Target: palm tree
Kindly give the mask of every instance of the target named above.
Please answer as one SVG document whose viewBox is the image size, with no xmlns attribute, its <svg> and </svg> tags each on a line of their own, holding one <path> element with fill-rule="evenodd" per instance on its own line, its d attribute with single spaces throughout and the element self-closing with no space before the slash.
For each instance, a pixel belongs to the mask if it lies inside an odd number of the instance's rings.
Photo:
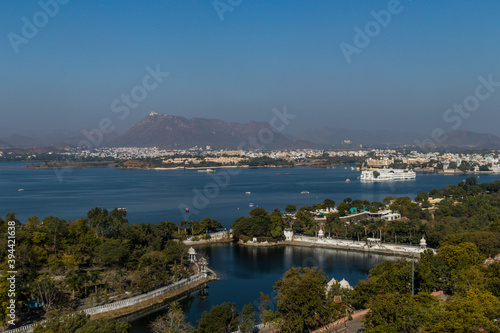
<svg viewBox="0 0 500 333">
<path fill-rule="evenodd" d="M 364 230 L 364 236 L 367 236 L 367 232 L 368 226 L 370 222 L 369 220 L 362 220 L 358 223 L 360 223 Z"/>
<path fill-rule="evenodd" d="M 91 281 L 95 288 L 95 292 L 97 295 L 97 286 L 99 281 L 100 283 L 101 277 L 101 272 L 95 270 L 90 272 L 90 278 L 89 276 L 90 283 Z"/>
<path fill-rule="evenodd" d="M 353 226 L 353 233 L 357 238 L 358 242 L 360 239 L 360 235 L 363 235 L 364 231 L 365 233 L 365 228 L 359 223 L 358 223 Z"/>
<path fill-rule="evenodd" d="M 80 284 L 80 278 L 77 273 L 73 273 L 73 274 L 69 276 L 66 280 L 66 282 L 68 285 L 72 290 L 72 298 L 74 301 L 75 297 L 75 289 L 79 289 L 78 287 Z"/>
</svg>

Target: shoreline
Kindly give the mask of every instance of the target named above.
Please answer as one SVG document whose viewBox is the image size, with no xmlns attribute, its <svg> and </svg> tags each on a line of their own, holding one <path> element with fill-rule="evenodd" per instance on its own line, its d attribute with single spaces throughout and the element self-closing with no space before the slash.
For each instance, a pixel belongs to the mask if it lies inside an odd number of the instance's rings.
<svg viewBox="0 0 500 333">
<path fill-rule="evenodd" d="M 209 240 L 190 241 L 184 240 L 186 241 L 181 241 L 187 246 L 193 246 L 193 247 L 206 245 L 217 244 L 226 244 L 233 243 L 236 241 L 232 238 L 223 238 L 225 239 Z"/>
<path fill-rule="evenodd" d="M 119 309 L 101 313 L 93 315 L 91 315 L 91 319 L 106 319 L 111 318 L 116 319 L 131 315 L 138 312 L 148 309 L 165 302 L 170 299 L 175 298 L 200 286 L 204 284 L 218 280 L 218 278 L 213 276 L 208 276 L 206 277 L 182 287 L 168 292 L 162 295 L 154 297 L 143 302 L 130 306 Z"/>
<path fill-rule="evenodd" d="M 157 296 L 152 297 L 138 303 L 112 310 L 90 314 L 90 319 L 117 319 L 132 315 L 142 311 L 145 311 L 161 305 L 169 300 L 177 298 L 210 282 L 218 280 L 217 276 L 213 275 L 208 275 L 198 280 L 190 282 L 190 283 L 176 289 L 171 290 Z M 46 320 L 42 320 L 27 325 L 5 330 L 6 333 L 26 333 L 33 332 L 34 328 Z M 87 314 L 89 310 L 98 309 L 104 305 L 100 305 L 92 308 L 82 309 L 80 308 L 75 311 L 82 311 Z M 147 295 L 147 293 L 144 293 L 130 298 Z M 115 303 L 108 303 L 103 306 L 111 306 Z M 120 301 L 126 301 L 126 299 Z"/>
<path fill-rule="evenodd" d="M 390 256 L 405 257 L 410 258 L 414 256 L 419 257 L 421 252 L 411 251 L 401 251 L 386 249 L 378 247 L 363 247 L 343 245 L 322 243 L 316 242 L 311 242 L 300 240 L 294 240 L 290 241 L 284 241 L 273 243 L 243 243 L 240 241 L 235 244 L 248 247 L 264 247 L 287 246 L 294 246 L 314 248 L 322 248 L 346 251 L 349 252 L 351 251 L 376 254 Z M 429 249 L 434 251 L 434 249 L 428 248 Z"/>
</svg>

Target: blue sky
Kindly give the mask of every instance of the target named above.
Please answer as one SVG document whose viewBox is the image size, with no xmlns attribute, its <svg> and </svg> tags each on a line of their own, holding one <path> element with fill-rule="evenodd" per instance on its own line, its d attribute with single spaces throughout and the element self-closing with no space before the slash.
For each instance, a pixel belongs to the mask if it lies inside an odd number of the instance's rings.
<svg viewBox="0 0 500 333">
<path fill-rule="evenodd" d="M 399 14 L 392 14 L 390 23 L 371 38 L 369 44 L 347 62 L 339 44 L 343 42 L 354 45 L 355 26 L 363 31 L 368 23 L 375 20 L 370 11 L 388 10 L 389 1 L 220 0 L 233 11 L 226 11 L 221 19 L 212 1 L 87 1 L 72 0 L 60 5 L 58 12 L 30 38 L 15 51 L 9 38 L 13 34 L 23 37 L 23 16 L 32 24 L 37 12 L 43 10 L 37 0 L 4 0 L 0 6 L 1 114 L 1 129 L 77 129 L 97 127 L 101 119 L 109 117 L 121 132 L 144 118 L 150 111 L 190 117 L 217 118 L 235 122 L 268 121 L 273 117 L 272 109 L 287 106 L 288 112 L 298 115 L 287 130 L 292 132 L 307 128 L 324 127 L 394 129 L 427 133 L 437 127 L 450 131 L 452 123 L 443 121 L 444 111 L 474 94 L 480 75 L 500 81 L 500 3 L 496 1 L 445 1 L 401 0 Z M 170 75 L 122 119 L 111 110 L 111 102 L 142 84 L 148 68 L 158 66 Z M 469 116 L 463 119 L 460 129 L 500 134 L 499 126 L 500 86 Z M 48 3 L 57 0 L 41 0 Z"/>
</svg>

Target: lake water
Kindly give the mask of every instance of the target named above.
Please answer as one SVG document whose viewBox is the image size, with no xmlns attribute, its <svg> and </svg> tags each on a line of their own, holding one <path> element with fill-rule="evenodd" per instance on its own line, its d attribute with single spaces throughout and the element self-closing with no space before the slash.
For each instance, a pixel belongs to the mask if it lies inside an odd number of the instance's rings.
<svg viewBox="0 0 500 333">
<path fill-rule="evenodd" d="M 384 183 L 361 183 L 357 178 L 361 172 L 342 167 L 331 169 L 302 167 L 290 168 L 239 169 L 227 178 L 228 171 L 220 170 L 211 174 L 180 170 L 127 170 L 107 168 L 95 168 L 67 170 L 59 180 L 54 169 L 25 169 L 26 163 L 0 163 L 0 215 L 4 217 L 7 212 L 17 212 L 20 222 L 25 222 L 28 216 L 36 215 L 41 218 L 52 215 L 71 220 L 86 216 L 87 211 L 95 206 L 111 209 L 118 207 L 127 208 L 129 223 L 172 221 L 178 224 L 182 219 L 197 220 L 209 216 L 222 222 L 228 228 L 237 217 L 248 215 L 250 203 L 268 210 L 276 208 L 282 209 L 289 204 L 300 206 L 315 204 L 329 198 L 339 202 L 346 198 L 379 201 L 388 196 L 409 196 L 413 198 L 420 192 L 455 184 L 468 177 L 461 175 L 446 176 L 432 173 L 418 173 L 415 181 Z M 271 294 L 274 283 L 292 266 L 319 266 L 329 276 L 340 280 L 345 277 L 354 287 L 360 279 L 365 278 L 369 269 L 388 257 L 376 255 L 327 249 L 316 249 L 295 247 L 249 248 L 231 245 L 215 245 L 199 249 L 209 254 L 211 267 L 221 279 L 209 284 L 208 296 L 193 295 L 183 300 L 182 304 L 190 322 L 195 324 L 203 311 L 208 311 L 211 306 L 227 301 L 235 301 L 240 311 L 244 304 L 257 301 L 260 291 Z M 133 322 L 133 332 L 149 332 L 148 325 L 161 311 Z M 500 175 L 480 175 L 479 182 L 489 182 L 500 179 Z M 306 190 L 310 194 L 300 194 Z M 185 208 L 191 208 L 187 214 Z"/>
<path fill-rule="evenodd" d="M 250 203 L 268 210 L 276 208 L 282 209 L 289 204 L 300 206 L 316 204 L 327 198 L 340 202 L 345 198 L 379 201 L 388 196 L 409 196 L 413 198 L 420 192 L 455 184 L 467 177 L 462 175 L 452 176 L 429 173 L 418 173 L 415 181 L 384 183 L 361 183 L 357 178 L 361 172 L 342 167 L 331 169 L 303 167 L 285 168 L 238 169 L 239 174 L 226 177 L 228 171 L 220 170 L 213 174 L 201 173 L 194 170 L 129 170 L 105 168 L 73 169 L 64 173 L 62 179 L 58 179 L 55 169 L 26 169 L 24 163 L 0 163 L 0 215 L 4 216 L 8 212 L 17 212 L 19 219 L 24 222 L 30 214 L 42 217 L 53 215 L 66 219 L 85 217 L 88 210 L 96 206 L 111 209 L 118 207 L 128 208 L 129 223 L 171 221 L 177 223 L 183 219 L 198 220 L 206 216 L 219 220 L 228 228 L 237 217 L 248 215 Z M 500 175 L 480 175 L 481 183 L 500 179 Z M 25 192 L 17 192 L 21 187 Z M 306 190 L 310 194 L 300 194 Z M 187 214 L 185 208 L 191 208 Z"/>
<path fill-rule="evenodd" d="M 344 278 L 353 286 L 366 277 L 369 270 L 376 264 L 384 260 L 394 260 L 395 258 L 386 256 L 357 252 L 350 252 L 340 250 L 290 246 L 258 248 L 233 245 L 213 245 L 202 247 L 196 247 L 197 251 L 206 253 L 210 259 L 209 267 L 216 272 L 220 280 L 208 283 L 208 296 L 201 296 L 196 293 L 182 300 L 181 303 L 189 321 L 194 324 L 200 318 L 203 311 L 209 311 L 212 306 L 226 302 L 235 302 L 239 312 L 245 304 L 252 302 L 257 310 L 260 291 L 272 295 L 275 282 L 280 279 L 289 268 L 303 266 L 317 266 L 326 273 L 326 275 L 339 281 Z M 158 316 L 166 312 L 166 308 L 131 322 L 133 326 L 133 333 L 150 332 L 148 324 Z"/>
</svg>

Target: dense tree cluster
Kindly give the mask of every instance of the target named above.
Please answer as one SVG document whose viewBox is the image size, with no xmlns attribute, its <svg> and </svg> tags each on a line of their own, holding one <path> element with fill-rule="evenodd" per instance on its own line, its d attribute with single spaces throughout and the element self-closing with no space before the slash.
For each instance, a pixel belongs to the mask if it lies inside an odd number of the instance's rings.
<svg viewBox="0 0 500 333">
<path fill-rule="evenodd" d="M 50 311 L 59 310 L 77 309 L 82 306 L 92 306 L 112 300 L 125 294 L 145 292 L 192 274 L 193 272 L 187 261 L 187 247 L 177 240 L 189 234 L 199 234 L 215 230 L 223 226 L 217 221 L 206 217 L 199 222 L 191 221 L 179 226 L 171 222 L 162 222 L 158 224 L 128 224 L 125 210 L 115 209 L 111 211 L 100 208 L 93 208 L 87 213 L 87 217 L 72 221 L 68 221 L 52 216 L 41 219 L 35 216 L 29 217 L 25 224 L 21 224 L 13 212 L 0 221 L 0 259 L 2 269 L 6 270 L 8 257 L 7 236 L 8 221 L 16 222 L 16 240 L 17 300 L 18 316 L 21 321 L 40 318 Z M 5 314 L 8 303 L 8 292 L 2 292 L 0 296 L 1 307 L 0 319 L 5 326 L 7 318 Z M 0 290 L 8 291 L 8 281 L 4 278 L 0 283 Z"/>
</svg>

